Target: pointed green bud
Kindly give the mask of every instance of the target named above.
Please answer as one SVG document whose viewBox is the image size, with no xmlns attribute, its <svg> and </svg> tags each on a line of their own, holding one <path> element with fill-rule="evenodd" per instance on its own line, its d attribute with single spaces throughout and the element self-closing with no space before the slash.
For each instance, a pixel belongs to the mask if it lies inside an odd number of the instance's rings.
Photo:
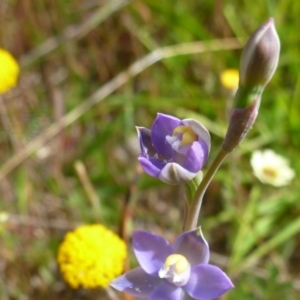
<svg viewBox="0 0 300 300">
<path fill-rule="evenodd" d="M 272 77 L 277 67 L 280 50 L 280 41 L 274 25 L 274 21 L 271 17 L 253 33 L 243 50 L 241 58 L 240 71 L 240 85 L 244 87 L 251 87 L 260 86 L 265 87 Z"/>
<path fill-rule="evenodd" d="M 272 77 L 277 67 L 280 50 L 280 42 L 275 28 L 273 19 L 271 17 L 255 31 L 247 43 L 242 53 L 240 68 L 240 76 L 239 87 L 235 96 L 233 108 L 230 118 L 229 125 L 222 147 L 226 152 L 231 152 L 243 139 L 251 129 L 257 117 L 262 93 L 265 87 Z"/>
</svg>

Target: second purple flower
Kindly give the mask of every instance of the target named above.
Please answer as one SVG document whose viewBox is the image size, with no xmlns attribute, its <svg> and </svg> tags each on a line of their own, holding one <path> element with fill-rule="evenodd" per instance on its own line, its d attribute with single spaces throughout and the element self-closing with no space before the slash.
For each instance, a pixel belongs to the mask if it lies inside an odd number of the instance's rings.
<svg viewBox="0 0 300 300">
<path fill-rule="evenodd" d="M 233 284 L 229 278 L 222 270 L 215 266 L 208 264 L 210 254 L 208 245 L 204 237 L 200 228 L 183 233 L 171 244 L 166 240 L 160 236 L 144 231 L 134 231 L 132 239 L 135 254 L 140 266 L 114 279 L 110 284 L 113 288 L 139 298 L 151 300 L 212 300 L 218 298 L 229 290 L 233 288 Z"/>
<path fill-rule="evenodd" d="M 139 162 L 146 173 L 163 181 L 169 184 L 179 184 L 193 179 L 202 168 L 207 160 L 210 148 L 210 136 L 208 130 L 200 123 L 192 119 L 187 119 L 181 120 L 172 116 L 159 113 L 152 126 L 151 130 L 143 127 L 137 127 L 141 149 L 141 153 L 138 158 Z"/>
</svg>

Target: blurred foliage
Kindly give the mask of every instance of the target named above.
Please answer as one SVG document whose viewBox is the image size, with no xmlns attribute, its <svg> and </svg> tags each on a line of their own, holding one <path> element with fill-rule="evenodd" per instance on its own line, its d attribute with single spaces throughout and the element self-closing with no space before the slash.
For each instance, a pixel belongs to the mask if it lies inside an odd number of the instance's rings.
<svg viewBox="0 0 300 300">
<path fill-rule="evenodd" d="M 160 47 L 198 41 L 205 43 L 211 40 L 235 37 L 242 42 L 263 22 L 270 16 L 274 17 L 282 45 L 279 67 L 274 77 L 265 90 L 259 116 L 250 134 L 238 149 L 226 160 L 206 193 L 200 223 L 213 252 L 221 254 L 223 259 L 214 259 L 211 263 L 218 264 L 231 275 L 236 287 L 221 299 L 298 299 L 300 284 L 300 223 L 299 219 L 300 209 L 298 176 L 287 188 L 276 188 L 262 184 L 253 176 L 249 161 L 252 150 L 270 147 L 291 161 L 296 174 L 300 173 L 299 147 L 300 109 L 299 44 L 300 2 L 291 0 L 259 0 L 255 2 L 231 0 L 149 1 L 95 0 L 51 1 L 5 0 L 0 2 L 0 47 L 10 51 L 21 63 L 21 74 L 18 87 L 2 95 L 0 99 L 0 176 L 8 162 L 24 150 L 29 143 L 37 138 L 46 136 L 49 126 L 58 124 L 64 116 L 81 105 L 98 89 L 145 55 Z M 101 290 L 73 290 L 64 283 L 58 271 L 56 260 L 58 246 L 66 232 L 79 224 L 101 222 L 130 241 L 130 230 L 139 229 L 151 230 L 171 240 L 181 231 L 184 207 L 184 189 L 167 186 L 139 171 L 137 163 L 138 147 L 134 125 L 150 127 L 158 111 L 183 118 L 194 117 L 204 122 L 212 134 L 211 158 L 216 154 L 226 128 L 232 95 L 221 86 L 219 76 L 226 68 L 238 68 L 241 50 L 219 50 L 175 57 L 154 64 L 138 75 L 128 79 L 123 86 L 64 127 L 49 141 L 38 145 L 37 150 L 5 175 L 0 181 L 1 204 L 0 231 L 0 299 L 110 299 L 108 294 Z M 83 169 L 76 168 L 76 162 L 83 164 Z"/>
</svg>

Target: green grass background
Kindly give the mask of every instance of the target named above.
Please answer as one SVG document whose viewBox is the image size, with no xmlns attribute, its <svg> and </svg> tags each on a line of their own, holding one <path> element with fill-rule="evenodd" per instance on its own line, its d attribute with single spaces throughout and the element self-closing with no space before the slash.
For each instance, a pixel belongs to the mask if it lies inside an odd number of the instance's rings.
<svg viewBox="0 0 300 300">
<path fill-rule="evenodd" d="M 269 1 L 205 0 L 172 1 L 162 0 L 53 1 L 5 0 L 0 3 L 0 46 L 10 51 L 20 61 L 21 73 L 18 87 L 2 95 L 0 129 L 0 208 L 1 212 L 0 237 L 0 299 L 112 299 L 103 290 L 72 290 L 61 278 L 56 261 L 57 249 L 66 232 L 79 224 L 100 222 L 130 240 L 131 230 L 146 229 L 162 235 L 171 240 L 181 232 L 184 204 L 184 188 L 167 186 L 145 174 L 138 176 L 136 132 L 135 125 L 150 127 L 158 111 L 182 118 L 194 117 L 204 122 L 212 134 L 211 162 L 222 142 L 232 97 L 221 85 L 219 78 L 222 71 L 228 68 L 238 68 L 241 49 L 224 50 L 228 42 L 221 43 L 218 51 L 208 51 L 165 58 L 149 66 L 138 75 L 124 74 L 125 82 L 108 93 L 96 104 L 85 107 L 92 95 L 116 76 L 149 53 L 162 47 L 201 41 L 205 45 L 216 39 L 236 38 L 242 45 L 252 32 L 269 17 L 273 17 L 281 42 L 281 52 L 278 70 L 264 92 L 258 119 L 245 141 L 226 160 L 216 175 L 206 194 L 200 220 L 204 234 L 210 245 L 212 253 L 211 263 L 221 266 L 232 278 L 236 287 L 221 299 L 299 299 L 300 289 L 300 186 L 298 177 L 300 172 L 299 148 L 300 144 L 300 79 L 299 75 L 300 55 L 300 2 L 292 0 Z M 270 148 L 289 159 L 297 176 L 289 186 L 280 188 L 264 185 L 253 176 L 249 160 L 254 149 Z M 61 126 L 62 120 L 74 110 L 79 113 Z M 49 131 L 49 127 L 60 128 L 54 138 Z M 86 170 L 76 168 L 80 162 Z M 124 206 L 128 214 L 124 215 Z"/>
</svg>

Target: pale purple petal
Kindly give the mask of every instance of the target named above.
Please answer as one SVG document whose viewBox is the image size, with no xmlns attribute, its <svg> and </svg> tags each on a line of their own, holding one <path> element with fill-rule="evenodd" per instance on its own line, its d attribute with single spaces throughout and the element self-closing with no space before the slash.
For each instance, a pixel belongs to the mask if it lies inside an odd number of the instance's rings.
<svg viewBox="0 0 300 300">
<path fill-rule="evenodd" d="M 138 137 L 142 154 L 143 154 L 147 157 L 155 157 L 156 154 L 157 156 L 157 152 L 155 149 L 152 144 L 151 137 L 151 130 L 148 129 L 143 127 L 136 127 L 138 135 Z"/>
<path fill-rule="evenodd" d="M 148 274 L 152 274 L 158 276 L 158 272 L 165 262 L 166 258 L 173 253 L 172 248 L 169 243 L 165 239 L 160 236 L 144 231 L 135 231 L 132 238 L 133 242 L 133 246 L 135 253 L 137 259 L 140 265 Z"/>
<path fill-rule="evenodd" d="M 171 146 L 171 145 L 166 142 L 166 137 L 167 135 L 171 136 L 173 132 L 174 129 L 179 126 L 184 125 L 179 119 L 172 116 L 167 115 L 158 113 L 156 118 L 151 129 L 151 135 L 152 143 L 157 152 L 166 158 L 171 158 L 172 156 L 173 150 Z"/>
<path fill-rule="evenodd" d="M 146 157 L 142 154 L 140 154 L 138 158 L 138 160 L 141 166 L 145 172 L 154 177 L 156 177 L 158 178 L 162 168 L 163 168 L 165 164 L 160 160 L 158 159 L 150 159 Z"/>
<path fill-rule="evenodd" d="M 208 157 L 208 149 L 206 144 L 203 141 L 199 142 L 197 141 L 192 144 L 187 153 L 185 157 L 185 161 L 184 162 L 183 167 L 189 171 L 192 172 L 196 173 L 201 170 L 206 161 Z"/>
<path fill-rule="evenodd" d="M 218 267 L 206 264 L 201 264 L 192 268 L 191 274 L 190 278 L 188 282 L 184 287 L 184 289 L 189 295 L 197 300 L 212 300 L 219 297 L 232 288 L 233 288 L 233 284 L 226 274 L 220 269 Z"/>
<path fill-rule="evenodd" d="M 165 280 L 153 291 L 153 292 L 148 299 L 149 300 L 181 300 L 181 296 L 183 292 L 182 288 L 174 285 Z"/>
<path fill-rule="evenodd" d="M 197 229 L 183 233 L 176 239 L 172 245 L 173 250 L 174 248 L 174 253 L 182 254 L 188 260 L 192 267 L 199 264 L 203 264 L 208 263 L 209 259 L 209 248 L 207 243 L 203 235 L 200 227 Z"/>
<path fill-rule="evenodd" d="M 188 295 L 185 291 L 181 300 L 195 300 L 195 298 L 192 298 L 189 294 Z M 203 299 L 201 300 L 205 300 L 207 299 Z"/>
<path fill-rule="evenodd" d="M 109 284 L 114 288 L 120 291 L 125 292 L 136 297 L 145 298 L 149 296 L 157 286 L 159 286 L 161 279 L 152 276 L 148 274 L 140 267 L 134 269 L 123 275 L 118 277 Z"/>
<path fill-rule="evenodd" d="M 159 175 L 159 179 L 166 183 L 171 184 L 179 184 L 185 182 L 187 182 L 194 178 L 197 174 L 198 173 L 189 172 L 189 171 L 185 169 L 177 163 L 167 163 L 161 171 Z"/>
</svg>

